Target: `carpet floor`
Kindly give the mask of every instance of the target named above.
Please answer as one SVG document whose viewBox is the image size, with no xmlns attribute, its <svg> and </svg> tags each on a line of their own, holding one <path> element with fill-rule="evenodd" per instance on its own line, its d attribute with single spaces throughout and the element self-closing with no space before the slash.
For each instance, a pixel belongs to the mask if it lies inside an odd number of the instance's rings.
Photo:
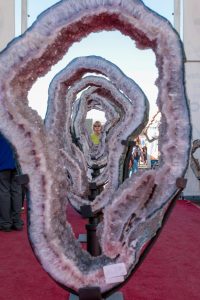
<svg viewBox="0 0 200 300">
<path fill-rule="evenodd" d="M 123 294 L 125 300 L 200 300 L 200 262 L 199 258 L 200 240 L 199 227 L 200 229 L 200 208 L 187 201 L 179 200 L 171 214 L 157 241 L 147 256 L 142 264 L 124 286 L 120 290 Z M 69 300 L 69 293 L 56 284 L 47 274 L 42 268 L 36 259 L 32 251 L 28 241 L 26 229 L 26 212 L 24 212 L 23 217 L 25 221 L 25 226 L 22 232 L 0 232 L 0 300 Z M 69 209 L 68 217 L 73 226 L 75 234 L 83 233 L 85 221 L 73 210 Z"/>
</svg>

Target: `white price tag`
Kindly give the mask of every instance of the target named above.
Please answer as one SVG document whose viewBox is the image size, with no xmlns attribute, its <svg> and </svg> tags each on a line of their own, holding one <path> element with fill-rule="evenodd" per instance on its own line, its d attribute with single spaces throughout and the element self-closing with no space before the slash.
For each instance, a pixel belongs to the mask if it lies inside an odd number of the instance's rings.
<svg viewBox="0 0 200 300">
<path fill-rule="evenodd" d="M 124 276 L 116 276 L 118 277 L 107 278 L 106 281 L 107 284 L 118 283 L 125 281 L 124 280 Z"/>
<path fill-rule="evenodd" d="M 106 282 L 107 283 L 111 283 L 122 282 L 124 281 L 124 277 L 127 273 L 126 267 L 124 263 L 115 263 L 117 264 L 108 265 L 103 267 L 104 274 Z"/>
</svg>

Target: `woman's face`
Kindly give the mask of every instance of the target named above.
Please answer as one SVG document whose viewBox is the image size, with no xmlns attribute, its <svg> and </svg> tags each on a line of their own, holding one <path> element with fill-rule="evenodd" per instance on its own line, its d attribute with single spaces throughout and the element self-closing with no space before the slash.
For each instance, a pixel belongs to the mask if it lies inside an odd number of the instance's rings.
<svg viewBox="0 0 200 300">
<path fill-rule="evenodd" d="M 100 135 L 101 131 L 102 128 L 100 124 L 94 124 L 93 126 L 93 130 L 95 134 Z"/>
</svg>

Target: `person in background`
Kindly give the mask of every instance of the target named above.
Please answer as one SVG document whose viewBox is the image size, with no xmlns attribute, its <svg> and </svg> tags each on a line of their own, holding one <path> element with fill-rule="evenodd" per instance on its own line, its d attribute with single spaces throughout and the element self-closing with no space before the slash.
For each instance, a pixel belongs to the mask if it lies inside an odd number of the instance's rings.
<svg viewBox="0 0 200 300">
<path fill-rule="evenodd" d="M 133 160 L 132 168 L 130 172 L 132 175 L 132 173 L 136 173 L 138 170 L 138 166 L 141 154 L 141 151 L 139 146 L 136 142 L 136 144 L 133 148 L 132 153 L 132 162 Z"/>
<path fill-rule="evenodd" d="M 142 149 L 143 157 L 143 161 L 146 166 L 147 163 L 147 147 L 145 144 Z"/>
<path fill-rule="evenodd" d="M 102 125 L 100 121 L 95 121 L 93 125 L 93 132 L 90 137 L 92 142 L 93 142 L 94 145 L 98 145 L 100 142 L 100 138 L 102 129 Z"/>
<path fill-rule="evenodd" d="M 3 231 L 8 232 L 12 230 L 18 230 L 18 231 L 23 229 L 23 222 L 21 219 L 22 195 L 22 190 L 21 185 L 18 184 L 16 178 L 17 173 L 16 166 L 15 153 L 11 145 L 5 137 L 0 133 L 0 230 Z"/>
</svg>

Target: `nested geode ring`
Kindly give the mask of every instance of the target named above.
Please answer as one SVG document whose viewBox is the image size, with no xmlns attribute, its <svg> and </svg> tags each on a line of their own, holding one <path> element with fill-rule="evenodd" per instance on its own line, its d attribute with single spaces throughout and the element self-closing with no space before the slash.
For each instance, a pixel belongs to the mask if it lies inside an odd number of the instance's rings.
<svg viewBox="0 0 200 300">
<path fill-rule="evenodd" d="M 16 146 L 23 172 L 29 174 L 30 180 L 29 227 L 29 236 L 35 252 L 45 270 L 59 283 L 76 291 L 81 287 L 98 285 L 104 293 L 117 284 L 106 284 L 103 271 L 103 266 L 123 262 L 127 268 L 127 277 L 138 261 L 143 247 L 156 233 L 157 229 L 161 226 L 164 214 L 173 196 L 177 192 L 176 179 L 184 175 L 188 162 L 188 156 L 190 148 L 190 123 L 187 102 L 185 97 L 182 49 L 180 40 L 169 22 L 144 6 L 141 0 L 63 0 L 56 4 L 40 15 L 36 22 L 20 37 L 10 43 L 0 56 L 0 129 L 11 141 Z M 155 170 L 150 170 L 128 179 L 117 187 L 117 180 L 118 176 L 117 171 L 119 164 L 114 159 L 118 149 L 110 147 L 114 162 L 109 172 L 113 172 L 111 179 L 111 188 L 100 194 L 91 206 L 94 212 L 104 207 L 104 219 L 100 227 L 102 255 L 98 257 L 92 257 L 80 247 L 66 218 L 66 199 L 68 195 L 69 183 L 66 179 L 64 160 L 52 142 L 52 137 L 45 129 L 42 120 L 35 111 L 29 107 L 27 98 L 28 92 L 38 77 L 45 75 L 56 62 L 61 59 L 71 45 L 92 32 L 118 29 L 123 34 L 130 36 L 139 48 L 150 48 L 154 51 L 159 74 L 157 79 L 158 95 L 157 104 L 162 116 L 161 120 L 159 144 L 161 155 L 161 162 L 159 168 Z M 141 102 L 140 106 L 133 109 L 133 119 L 144 121 L 141 112 L 146 112 L 145 103 Z M 125 132 L 130 129 L 127 123 L 124 128 L 120 127 L 115 131 Z M 58 117 L 62 119 L 62 109 Z"/>
</svg>

